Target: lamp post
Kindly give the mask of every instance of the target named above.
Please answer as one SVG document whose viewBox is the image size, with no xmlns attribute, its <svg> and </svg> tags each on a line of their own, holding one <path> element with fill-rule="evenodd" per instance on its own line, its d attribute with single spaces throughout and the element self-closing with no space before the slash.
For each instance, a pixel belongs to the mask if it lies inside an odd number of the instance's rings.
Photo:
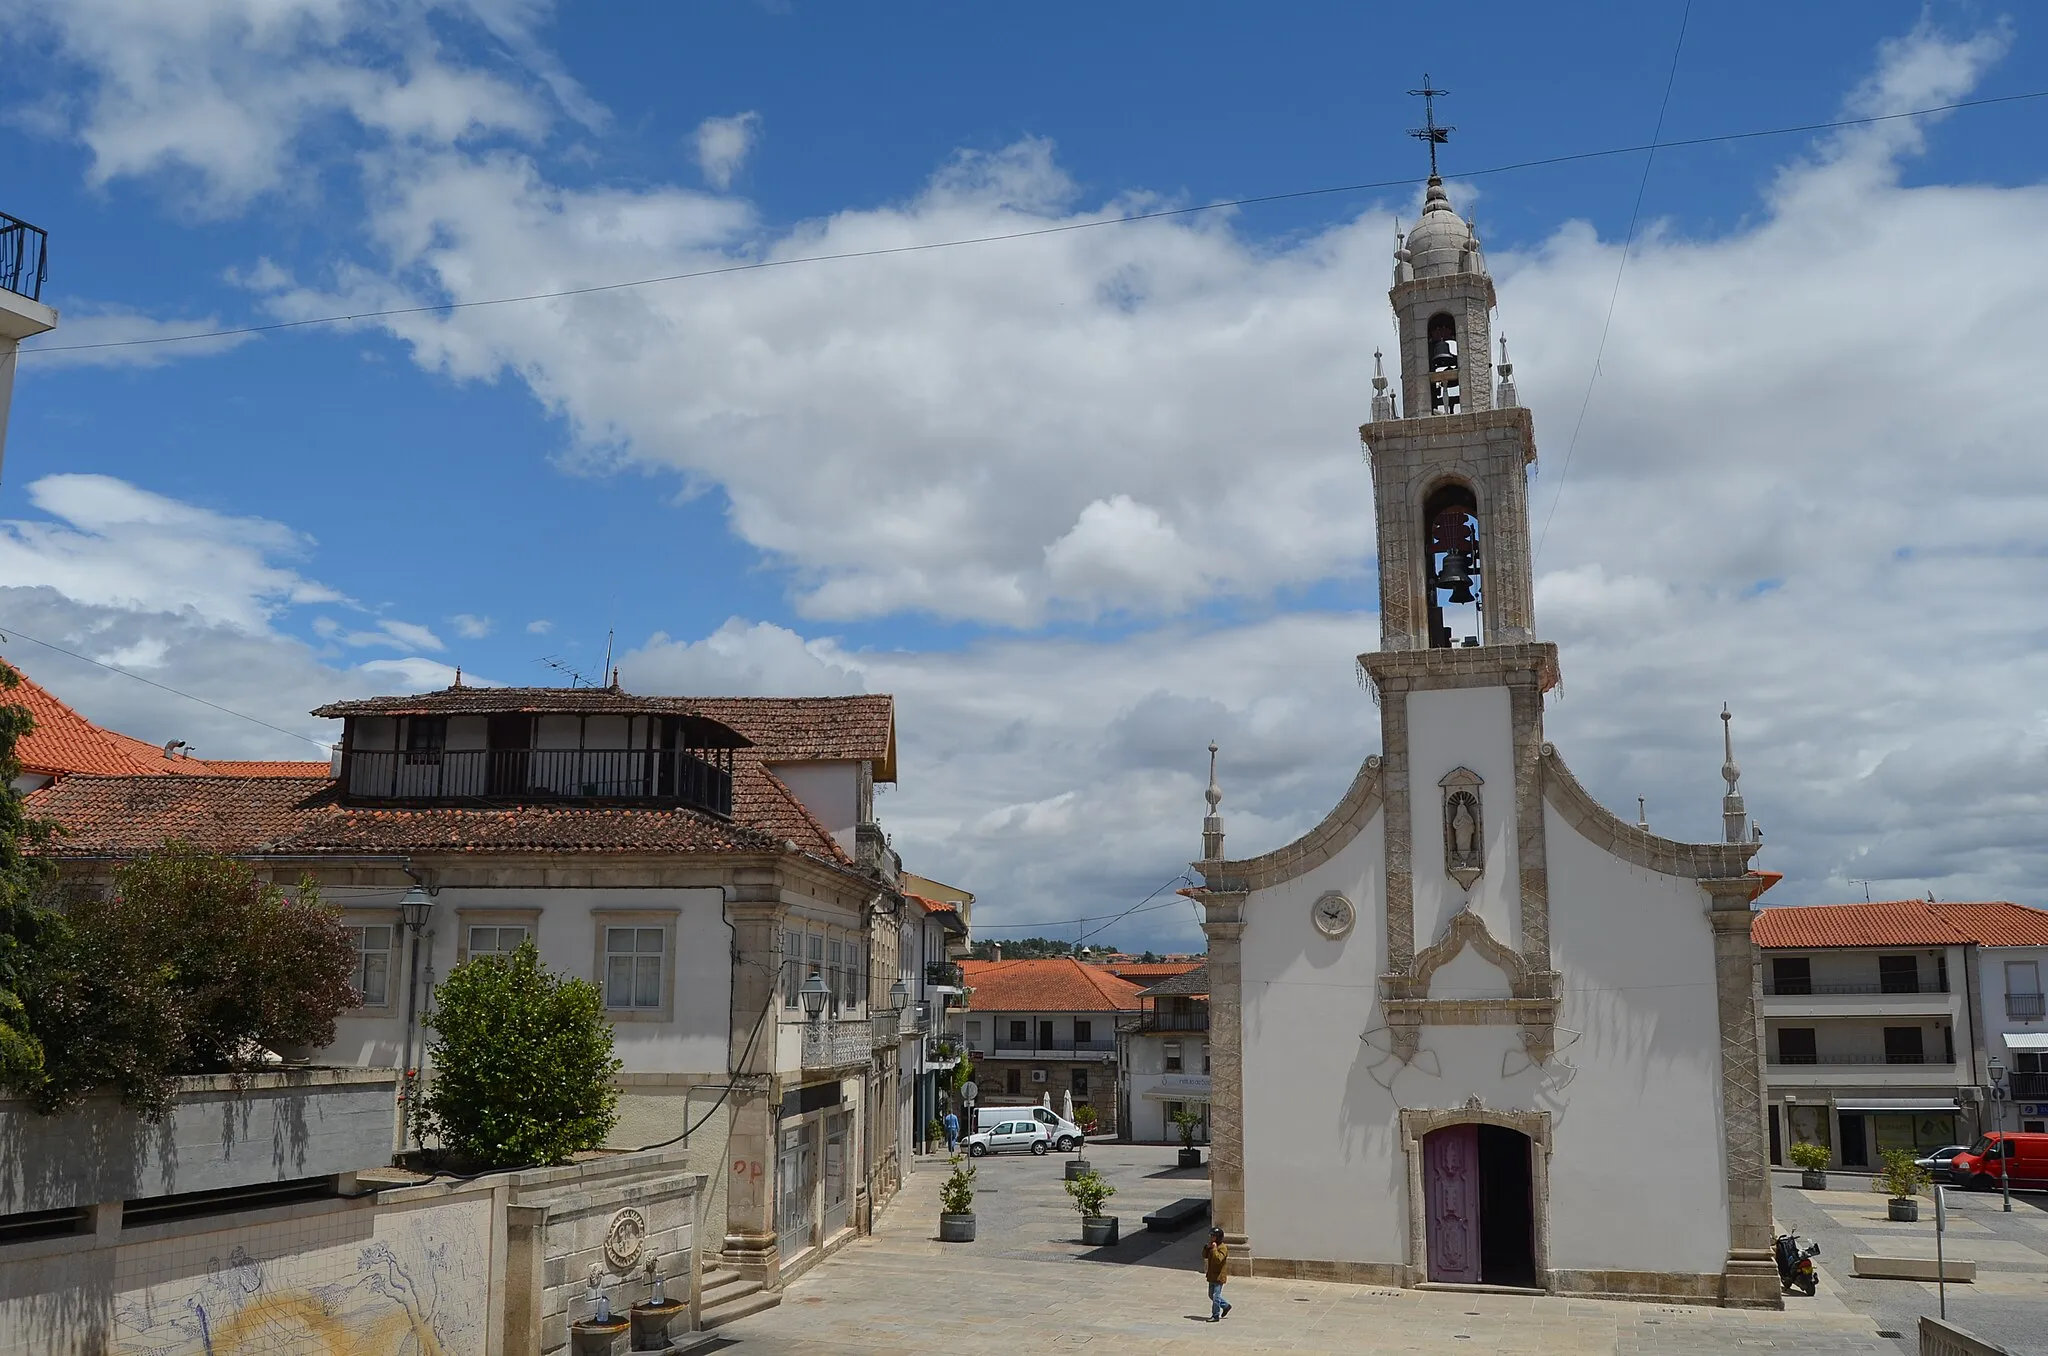
<svg viewBox="0 0 2048 1356">
<path fill-rule="evenodd" d="M 2004 1105 L 2007 1098 L 2006 1069 L 2002 1060 L 1993 1055 L 1988 1062 L 1992 1098 L 1997 1109 L 1999 1172 L 2004 1212 L 2011 1213 L 2009 1177 L 2009 1144 L 2004 1135 Z"/>
<path fill-rule="evenodd" d="M 899 1011 L 908 1006 L 910 991 L 907 981 L 900 977 L 891 986 L 889 992 L 893 1006 Z"/>
<path fill-rule="evenodd" d="M 812 1022 L 820 1019 L 832 992 L 818 969 L 813 968 L 799 990 L 799 996 L 807 1016 Z"/>
<path fill-rule="evenodd" d="M 419 970 L 419 954 L 423 930 L 433 908 L 433 899 L 423 887 L 414 884 L 400 902 L 402 922 L 409 939 L 409 976 L 407 1006 L 403 1045 L 401 1151 L 411 1146 L 411 1108 L 414 1090 L 413 1056 Z"/>
</svg>

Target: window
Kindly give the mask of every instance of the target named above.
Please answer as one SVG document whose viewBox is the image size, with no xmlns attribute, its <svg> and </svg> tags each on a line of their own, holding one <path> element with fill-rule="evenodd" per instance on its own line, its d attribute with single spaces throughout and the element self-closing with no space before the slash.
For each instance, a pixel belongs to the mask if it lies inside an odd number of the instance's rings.
<svg viewBox="0 0 2048 1356">
<path fill-rule="evenodd" d="M 784 959 L 783 966 L 783 1008 L 792 1010 L 797 1009 L 800 1003 L 799 992 L 804 978 L 803 967 L 803 936 L 800 932 L 788 931 L 783 934 L 782 946 Z"/>
<path fill-rule="evenodd" d="M 1049 1049 L 1055 1047 L 1054 1032 L 1054 1023 L 1050 1020 L 1041 1020 L 1038 1024 L 1039 1031 L 1038 1040 L 1038 1049 Z"/>
<path fill-rule="evenodd" d="M 1164 1071 L 1168 1073 L 1182 1072 L 1183 1066 L 1182 1043 L 1178 1041 L 1163 1042 Z"/>
<path fill-rule="evenodd" d="M 861 947 L 858 943 L 850 942 L 845 944 L 840 987 L 840 1000 L 843 1007 L 850 1010 L 858 1006 L 859 998 L 859 986 Z"/>
<path fill-rule="evenodd" d="M 1072 1091 L 1075 1096 L 1085 1098 L 1089 1092 L 1089 1077 L 1087 1067 L 1076 1067 L 1071 1070 L 1071 1077 Z"/>
<path fill-rule="evenodd" d="M 1088 1020 L 1076 1019 L 1074 1023 L 1074 1039 L 1077 1047 L 1090 1043 L 1092 1039 L 1092 1023 Z"/>
<path fill-rule="evenodd" d="M 2048 1012 L 2044 1012 L 2044 999 L 2041 989 L 2038 963 L 2034 961 L 2009 961 L 2005 963 L 2006 1005 L 2008 1019 L 2020 1021 L 2040 1021 Z"/>
<path fill-rule="evenodd" d="M 508 954 L 515 951 L 527 939 L 528 929 L 523 926 L 472 926 L 467 929 L 466 944 L 467 955 Z"/>
<path fill-rule="evenodd" d="M 1020 1069 L 1013 1068 L 1006 1071 L 1006 1094 L 1011 1095 L 1021 1095 L 1022 1089 Z"/>
<path fill-rule="evenodd" d="M 828 942 L 828 968 L 824 977 L 831 996 L 830 1005 L 832 1013 L 836 1016 L 840 1007 L 845 962 L 844 945 L 839 938 L 830 938 Z"/>
<path fill-rule="evenodd" d="M 971 1019 L 966 1022 L 966 1031 L 969 1042 L 975 1045 L 979 1045 L 982 1037 L 982 1022 L 977 1019 Z"/>
<path fill-rule="evenodd" d="M 1880 991 L 1884 993 L 1910 994 L 1919 992 L 1917 957 L 1910 955 L 1888 955 L 1879 957 Z"/>
<path fill-rule="evenodd" d="M 1206 1041 L 1201 1044 L 1202 1074 L 1207 1075 L 1211 1074 L 1210 1055 L 1210 1046 Z"/>
<path fill-rule="evenodd" d="M 1772 959 L 1772 981 L 1771 992 L 1777 995 L 1811 995 L 1812 989 L 1810 957 L 1778 957 Z"/>
<path fill-rule="evenodd" d="M 1884 1027 L 1885 1060 L 1886 1064 L 1924 1064 L 1923 1033 L 1920 1027 Z"/>
<path fill-rule="evenodd" d="M 446 718 L 413 717 L 406 720 L 406 762 L 413 764 L 437 764 L 441 762 L 446 740 Z"/>
<path fill-rule="evenodd" d="M 611 1009 L 651 1010 L 663 1007 L 664 930 L 659 927 L 605 927 L 605 984 L 606 1006 Z"/>
<path fill-rule="evenodd" d="M 1817 1063 L 1815 1030 L 1811 1028 L 1781 1028 L 1778 1032 L 1778 1063 L 1788 1065 Z"/>
<path fill-rule="evenodd" d="M 1009 1042 L 1016 1045 L 1023 1045 L 1028 1042 L 1027 1023 L 1023 1020 L 1012 1020 L 1009 1024 Z"/>
<path fill-rule="evenodd" d="M 351 925 L 345 928 L 358 955 L 353 983 L 361 994 L 360 1007 L 382 1007 L 390 1002 L 389 985 L 395 930 L 390 924 L 376 925 Z"/>
</svg>

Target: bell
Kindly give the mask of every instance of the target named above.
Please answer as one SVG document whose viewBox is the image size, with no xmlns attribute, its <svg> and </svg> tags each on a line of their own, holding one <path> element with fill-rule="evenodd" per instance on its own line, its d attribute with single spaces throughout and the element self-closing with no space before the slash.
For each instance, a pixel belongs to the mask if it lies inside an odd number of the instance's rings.
<svg viewBox="0 0 2048 1356">
<path fill-rule="evenodd" d="M 1450 592 L 1449 601 L 1456 604 L 1468 604 L 1476 601 L 1471 589 L 1472 581 L 1466 555 L 1462 550 L 1454 548 L 1445 552 L 1444 561 L 1436 580 L 1437 587 Z"/>
<path fill-rule="evenodd" d="M 1436 371 L 1455 369 L 1458 365 L 1457 357 L 1452 340 L 1438 339 L 1430 345 L 1430 356 L 1431 370 Z"/>
</svg>

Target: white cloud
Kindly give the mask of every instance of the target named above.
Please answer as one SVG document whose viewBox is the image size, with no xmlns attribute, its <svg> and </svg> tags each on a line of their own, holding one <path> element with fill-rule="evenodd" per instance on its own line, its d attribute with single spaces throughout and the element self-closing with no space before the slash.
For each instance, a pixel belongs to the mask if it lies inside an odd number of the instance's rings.
<svg viewBox="0 0 2048 1356">
<path fill-rule="evenodd" d="M 537 619 L 527 623 L 525 629 L 528 634 L 543 635 L 550 633 L 554 628 L 552 621 L 545 619 Z"/>
<path fill-rule="evenodd" d="M 748 111 L 732 116 L 707 118 L 697 127 L 692 138 L 696 160 L 707 183 L 721 191 L 729 189 L 734 176 L 744 164 L 760 135 L 761 119 L 759 112 Z"/>
<path fill-rule="evenodd" d="M 471 640 L 480 640 L 489 636 L 494 628 L 492 619 L 465 613 L 460 613 L 449 618 L 450 624 L 461 638 Z"/>
<path fill-rule="evenodd" d="M 155 367 L 174 361 L 215 355 L 257 338 L 250 334 L 212 334 L 225 323 L 213 315 L 190 319 L 156 319 L 116 305 L 88 303 L 65 306 L 61 330 L 41 340 L 32 340 L 20 349 L 23 364 L 39 370 L 83 366 Z M 168 343 L 157 341 L 187 335 L 207 335 Z"/>
</svg>

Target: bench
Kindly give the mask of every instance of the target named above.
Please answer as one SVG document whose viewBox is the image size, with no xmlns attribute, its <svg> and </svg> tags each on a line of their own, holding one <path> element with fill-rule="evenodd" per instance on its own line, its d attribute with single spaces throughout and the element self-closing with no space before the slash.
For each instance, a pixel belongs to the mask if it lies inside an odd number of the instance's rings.
<svg viewBox="0 0 2048 1356">
<path fill-rule="evenodd" d="M 1144 1216 L 1144 1222 L 1148 1230 L 1161 1232 L 1179 1230 L 1207 1216 L 1211 1203 L 1209 1198 L 1183 1198 Z"/>
</svg>

